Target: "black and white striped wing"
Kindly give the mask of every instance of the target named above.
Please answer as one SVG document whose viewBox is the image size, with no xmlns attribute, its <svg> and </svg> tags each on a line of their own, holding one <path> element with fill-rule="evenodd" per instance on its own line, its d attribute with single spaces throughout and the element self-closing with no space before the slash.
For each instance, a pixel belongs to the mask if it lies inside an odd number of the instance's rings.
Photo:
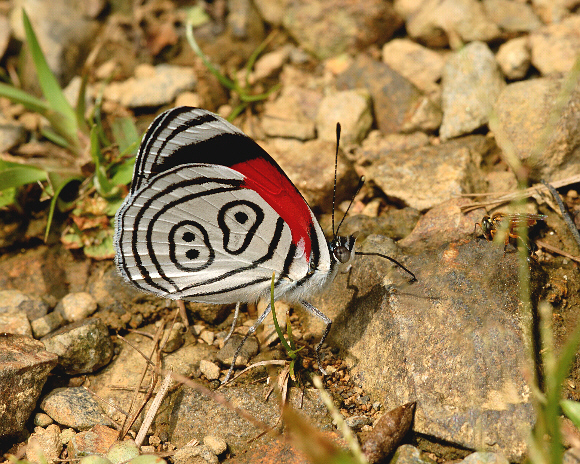
<svg viewBox="0 0 580 464">
<path fill-rule="evenodd" d="M 127 198 L 117 214 L 116 257 L 117 266 L 125 278 L 141 289 L 165 297 L 211 303 L 228 303 L 253 301 L 268 292 L 273 271 L 277 274 L 280 292 L 284 293 L 284 282 L 289 285 L 304 278 L 309 270 L 306 255 L 292 244 L 292 234 L 290 228 L 277 212 L 254 191 L 243 187 L 244 176 L 230 168 L 214 165 L 192 164 L 174 168 L 155 177 Z"/>
<path fill-rule="evenodd" d="M 135 167 L 131 189 L 131 193 L 135 192 L 157 174 L 177 166 L 192 163 L 222 164 L 228 166 L 239 161 L 239 157 L 245 156 L 248 149 L 258 150 L 260 156 L 264 156 L 265 152 L 239 129 L 222 118 L 206 110 L 189 107 L 178 107 L 163 113 L 156 118 L 150 126 L 141 143 L 136 159 Z M 195 145 L 195 152 L 191 151 Z"/>
</svg>

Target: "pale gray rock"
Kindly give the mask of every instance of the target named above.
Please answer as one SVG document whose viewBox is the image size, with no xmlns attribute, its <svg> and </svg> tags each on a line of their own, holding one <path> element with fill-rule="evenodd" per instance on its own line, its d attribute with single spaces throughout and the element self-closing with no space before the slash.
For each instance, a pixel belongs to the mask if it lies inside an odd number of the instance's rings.
<svg viewBox="0 0 580 464">
<path fill-rule="evenodd" d="M 94 43 L 95 36 L 99 27 L 97 22 L 87 17 L 83 2 L 73 2 L 66 0 L 56 0 L 49 3 L 35 0 L 17 0 L 12 5 L 10 17 L 10 25 L 15 36 L 20 40 L 25 41 L 25 35 L 22 20 L 22 9 L 26 11 L 49 66 L 62 85 L 66 85 L 82 65 Z M 35 72 L 30 61 L 27 65 L 31 73 Z"/>
<path fill-rule="evenodd" d="M 96 371 L 107 364 L 113 356 L 113 346 L 107 326 L 99 319 L 87 319 L 67 325 L 45 337 L 41 340 L 48 351 L 57 354 L 59 358 L 59 369 L 70 375 L 84 374 Z"/>
<path fill-rule="evenodd" d="M 281 26 L 285 11 L 290 0 L 254 0 L 254 4 L 258 10 L 262 18 L 267 22 L 275 26 Z"/>
<path fill-rule="evenodd" d="M 17 290 L 2 290 L 0 293 L 0 313 L 5 313 L 24 312 L 30 321 L 46 315 L 48 311 L 48 305 L 39 298 L 29 296 Z"/>
<path fill-rule="evenodd" d="M 63 298 L 56 306 L 55 311 L 59 311 L 67 322 L 75 322 L 83 320 L 92 314 L 97 310 L 97 304 L 93 296 L 86 292 L 78 292 L 76 293 L 70 293 Z"/>
<path fill-rule="evenodd" d="M 318 109 L 318 114 L 316 118 L 316 128 L 319 139 L 332 142 L 336 142 L 336 125 L 338 121 L 341 126 L 341 142 L 344 146 L 359 143 L 364 139 L 373 124 L 372 105 L 370 94 L 364 89 L 355 89 L 353 90 L 341 91 L 327 95 L 322 100 Z"/>
<path fill-rule="evenodd" d="M 521 79 L 525 77 L 529 69 L 531 62 L 531 54 L 527 37 L 519 37 L 508 41 L 500 46 L 496 55 L 496 59 L 503 73 L 508 79 L 515 80 Z"/>
<path fill-rule="evenodd" d="M 529 39 L 531 50 L 531 62 L 544 76 L 570 72 L 580 53 L 580 15 L 572 15 L 559 23 L 551 24 L 536 30 L 530 35 Z"/>
<path fill-rule="evenodd" d="M 58 462 L 63 448 L 63 444 L 60 435 L 60 429 L 57 424 L 52 424 L 45 429 L 41 427 L 36 427 L 34 433 L 32 433 L 28 440 L 28 445 L 26 449 L 26 456 L 27 460 L 33 463 L 48 462 L 46 463 L 53 464 Z"/>
<path fill-rule="evenodd" d="M 39 427 L 43 427 L 44 428 L 54 423 L 54 421 L 47 414 L 43 413 L 36 413 L 34 416 L 34 425 Z"/>
<path fill-rule="evenodd" d="M 435 461 L 428 457 L 427 455 L 417 448 L 411 445 L 404 444 L 398 447 L 390 463 L 393 464 L 435 464 Z"/>
<path fill-rule="evenodd" d="M 216 358 L 225 368 L 229 368 L 233 360 L 233 355 L 242 341 L 243 337 L 244 336 L 234 333 L 223 347 L 219 351 L 216 356 Z M 244 344 L 236 360 L 235 367 L 246 367 L 250 360 L 258 353 L 259 349 L 257 338 L 254 336 L 250 336 Z"/>
<path fill-rule="evenodd" d="M 366 54 L 359 54 L 350 67 L 336 77 L 336 87 L 341 90 L 363 88 L 367 89 L 372 98 L 374 115 L 377 127 L 384 133 L 409 132 L 416 130 L 432 131 L 440 126 L 440 109 L 435 105 L 416 87 L 407 79 L 384 63 L 374 60 Z"/>
<path fill-rule="evenodd" d="M 220 371 L 219 366 L 212 362 L 205 360 L 201 360 L 199 365 L 201 373 L 205 375 L 208 380 L 215 380 L 219 379 Z"/>
<path fill-rule="evenodd" d="M 225 440 L 218 436 L 212 435 L 208 435 L 203 438 L 203 443 L 217 456 L 218 456 L 226 452 L 227 448 L 227 444 Z"/>
<path fill-rule="evenodd" d="M 563 80 L 555 78 L 540 78 L 510 84 L 501 92 L 494 109 L 497 116 L 497 124 L 493 124 L 490 128 L 495 135 L 499 145 L 505 152 L 512 153 L 530 169 L 530 178 L 535 179 L 543 178 L 549 181 L 561 179 L 578 174 L 580 170 L 580 113 L 577 109 L 580 104 L 580 90 L 578 86 L 558 101 Z M 509 157 L 505 157 L 507 163 L 513 163 Z"/>
<path fill-rule="evenodd" d="M 489 20 L 486 16 L 481 3 L 475 0 L 425 0 L 415 13 L 411 15 L 406 24 L 407 31 L 410 37 L 430 46 L 441 47 L 449 44 L 454 49 L 460 48 L 464 42 L 478 41 L 487 42 L 500 37 L 500 30 L 498 26 Z"/>
<path fill-rule="evenodd" d="M 44 316 L 34 320 L 31 323 L 31 327 L 35 338 L 41 338 L 47 335 L 61 327 L 65 324 L 65 320 L 60 313 L 56 311 L 52 311 Z"/>
<path fill-rule="evenodd" d="M 403 254 L 376 237 L 361 244 L 361 250 L 383 253 L 399 260 L 417 275 L 418 282 L 409 284 L 407 275 L 386 260 L 376 257 L 362 257 L 364 264 L 354 265 L 350 274 L 339 274 L 329 290 L 310 301 L 334 321 L 328 343 L 340 348 L 350 367 L 353 378 L 371 397 L 371 401 L 381 400 L 386 411 L 410 401 L 417 401 L 414 431 L 469 448 L 502 453 L 511 461 L 520 461 L 526 453 L 527 431 L 533 426 L 535 418 L 530 389 L 522 374 L 529 365 L 521 323 L 526 316 L 521 311 L 517 253 L 502 254 L 504 249 L 482 239 L 456 242 L 426 249 L 427 237 L 418 255 Z M 531 263 L 532 296 L 545 284 L 545 276 L 537 264 Z M 441 216 L 433 226 L 432 234 L 439 234 L 436 225 L 446 221 Z M 307 325 L 320 331 L 320 324 L 312 318 Z M 494 263 L 494 266 L 482 266 L 477 263 Z"/>
<path fill-rule="evenodd" d="M 172 411 L 170 420 L 175 426 L 171 432 L 171 442 L 179 448 L 184 446 L 193 439 L 203 442 L 204 437 L 211 435 L 220 437 L 226 441 L 231 452 L 236 454 L 247 448 L 247 441 L 261 432 L 233 410 L 220 404 L 193 389 L 185 388 L 179 394 L 179 400 Z M 263 394 L 264 385 L 251 385 L 237 386 L 233 384 L 221 388 L 219 392 L 231 402 L 267 424 L 274 425 L 278 420 L 280 413 L 278 400 L 272 394 L 265 401 Z M 322 402 L 317 391 L 311 388 L 299 389 L 292 387 L 288 393 L 288 402 L 293 407 L 299 409 L 300 413 L 308 417 L 310 423 L 327 431 L 331 426 L 331 421 L 326 408 Z M 261 438 L 261 444 L 268 444 L 272 438 L 266 435 Z"/>
<path fill-rule="evenodd" d="M 0 59 L 3 57 L 7 49 L 10 40 L 11 34 L 11 30 L 10 25 L 8 19 L 4 16 L 0 16 Z"/>
<path fill-rule="evenodd" d="M 93 397 L 88 390 L 82 387 L 72 387 L 68 388 L 57 388 L 44 397 L 39 407 L 54 420 L 58 424 L 78 430 L 87 430 L 97 424 L 105 425 L 110 427 L 114 427 L 113 423 L 104 413 L 100 405 Z"/>
<path fill-rule="evenodd" d="M 378 187 L 388 196 L 399 200 L 420 211 L 428 209 L 459 194 L 481 191 L 485 185 L 478 168 L 482 158 L 492 147 L 494 143 L 481 136 L 470 136 L 433 146 L 429 145 L 404 151 L 392 151 L 379 144 L 364 144 L 357 152 L 356 156 L 363 159 L 374 160 L 371 165 L 359 167 L 359 172 Z"/>
<path fill-rule="evenodd" d="M 372 44 L 381 46 L 389 39 L 402 23 L 401 19 L 394 10 L 391 3 L 380 0 L 368 0 L 364 2 L 353 2 L 346 0 L 292 0 L 286 6 L 282 20 L 284 27 L 300 46 L 322 60 L 348 51 L 361 50 Z"/>
<path fill-rule="evenodd" d="M 534 12 L 531 6 L 526 3 L 512 0 L 483 0 L 483 7 L 487 17 L 501 29 L 510 32 L 529 32 L 537 29 L 541 27 L 542 23 L 538 17 Z"/>
<path fill-rule="evenodd" d="M 27 336 L 32 338 L 32 331 L 30 323 L 25 313 L 18 313 L 15 312 L 11 313 L 0 313 L 0 326 L 1 330 L 5 333 L 16 334 Z"/>
<path fill-rule="evenodd" d="M 190 445 L 188 446 L 184 446 L 178 449 L 172 457 L 174 464 L 219 464 L 219 459 L 211 450 L 211 449 L 204 445 Z"/>
<path fill-rule="evenodd" d="M 171 327 L 166 328 L 160 345 L 164 353 L 171 353 L 175 351 L 181 347 L 184 343 L 184 333 L 186 329 L 183 323 L 179 322 L 175 322 Z"/>
<path fill-rule="evenodd" d="M 92 390 L 105 401 L 111 401 L 122 409 L 127 410 L 130 406 L 135 385 L 139 384 L 146 362 L 136 349 L 144 353 L 150 353 L 153 347 L 152 339 L 133 333 L 128 333 L 125 337 L 131 345 L 122 342 L 118 349 L 118 353 L 107 367 L 95 373 L 90 376 Z M 196 372 L 196 368 L 202 359 L 215 361 L 216 347 L 205 344 L 195 343 L 192 336 L 186 333 L 185 344 L 175 352 L 164 355 L 163 360 L 163 368 L 185 376 L 191 376 Z M 121 421 L 125 418 L 119 411 L 112 407 L 104 405 L 107 415 L 116 420 Z M 140 329 L 153 335 L 156 330 L 154 326 L 147 326 Z M 151 383 L 150 370 L 144 380 L 145 384 Z"/>
<path fill-rule="evenodd" d="M 487 45 L 481 42 L 473 42 L 449 57 L 444 68 L 442 82 L 442 102 L 443 118 L 440 130 L 440 139 L 445 140 L 474 131 L 487 123 L 489 119 L 489 115 L 498 96 L 505 84 L 497 63 L 493 54 Z"/>
<path fill-rule="evenodd" d="M 430 93 L 436 91 L 438 86 L 436 83 L 441 77 L 443 68 L 445 63 L 445 59 L 442 55 L 407 38 L 395 39 L 388 42 L 383 46 L 382 53 L 383 62 L 413 83 L 418 88 L 424 92 Z"/>
<path fill-rule="evenodd" d="M 156 107 L 171 103 L 181 92 L 193 90 L 197 84 L 197 79 L 192 68 L 165 64 L 153 66 L 143 64 L 137 67 L 134 76 L 123 82 L 113 82 L 105 88 L 104 95 L 106 99 L 114 101 L 130 108 L 149 107 Z"/>
<path fill-rule="evenodd" d="M 314 139 L 316 135 L 316 129 L 315 118 L 323 95 L 318 91 L 290 85 L 284 88 L 280 96 L 275 101 L 265 103 L 264 113 L 262 120 L 262 128 L 268 137 L 279 137 L 290 138 L 300 140 L 307 140 Z"/>
<path fill-rule="evenodd" d="M 510 464 L 506 457 L 500 454 L 496 453 L 488 452 L 483 452 L 479 451 L 469 455 L 458 464 Z"/>
<path fill-rule="evenodd" d="M 559 23 L 566 17 L 570 15 L 571 8 L 578 4 L 577 0 L 532 0 L 531 3 L 533 8 L 536 13 L 542 20 L 546 24 Z"/>
</svg>

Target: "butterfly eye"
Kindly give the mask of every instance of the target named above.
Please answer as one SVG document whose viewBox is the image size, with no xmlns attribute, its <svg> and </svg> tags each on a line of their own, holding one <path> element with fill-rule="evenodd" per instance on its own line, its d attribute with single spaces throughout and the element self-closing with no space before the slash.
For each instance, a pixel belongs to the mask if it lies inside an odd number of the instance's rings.
<svg viewBox="0 0 580 464">
<path fill-rule="evenodd" d="M 341 246 L 337 246 L 334 250 L 334 255 L 337 260 L 341 263 L 346 263 L 350 260 L 351 256 L 351 251 L 349 250 L 344 246 L 340 245 Z"/>
</svg>

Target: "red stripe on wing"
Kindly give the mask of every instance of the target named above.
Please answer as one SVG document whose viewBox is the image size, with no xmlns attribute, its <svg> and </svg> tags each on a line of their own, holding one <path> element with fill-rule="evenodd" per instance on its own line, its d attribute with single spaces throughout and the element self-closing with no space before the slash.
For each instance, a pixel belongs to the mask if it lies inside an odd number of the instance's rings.
<svg viewBox="0 0 580 464">
<path fill-rule="evenodd" d="M 312 218 L 310 209 L 305 200 L 288 178 L 275 166 L 263 158 L 256 158 L 230 166 L 245 176 L 243 186 L 257 192 L 280 216 L 290 227 L 293 242 L 296 246 L 302 241 L 307 262 L 310 260 L 311 240 L 309 233 L 312 225 Z"/>
</svg>

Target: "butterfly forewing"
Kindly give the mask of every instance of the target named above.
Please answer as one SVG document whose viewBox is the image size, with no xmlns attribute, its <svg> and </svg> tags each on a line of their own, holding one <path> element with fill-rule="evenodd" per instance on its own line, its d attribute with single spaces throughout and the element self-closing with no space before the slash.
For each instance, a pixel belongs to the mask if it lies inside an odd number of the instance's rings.
<svg viewBox="0 0 580 464">
<path fill-rule="evenodd" d="M 158 116 L 149 128 L 141 144 L 136 161 L 131 193 L 137 190 L 153 176 L 177 166 L 192 163 L 199 163 L 216 164 L 230 167 L 235 164 L 242 163 L 255 158 L 268 159 L 269 163 L 279 168 L 275 162 L 263 149 L 236 127 L 217 115 L 198 108 L 180 107 L 168 111 Z"/>
</svg>

